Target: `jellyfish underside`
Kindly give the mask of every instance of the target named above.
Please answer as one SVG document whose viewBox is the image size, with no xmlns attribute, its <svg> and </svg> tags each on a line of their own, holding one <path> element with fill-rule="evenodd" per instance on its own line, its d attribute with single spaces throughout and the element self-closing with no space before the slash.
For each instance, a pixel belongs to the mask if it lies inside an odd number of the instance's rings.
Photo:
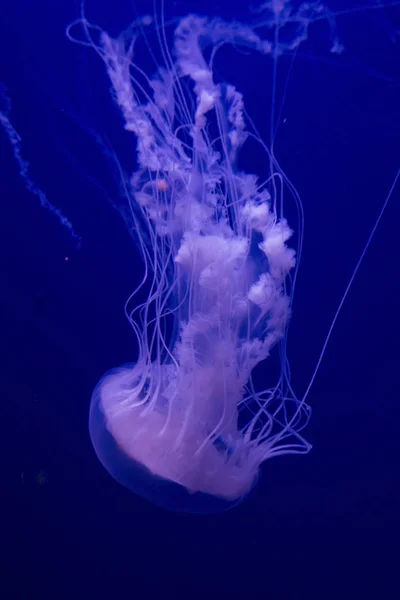
<svg viewBox="0 0 400 600">
<path fill-rule="evenodd" d="M 147 16 L 129 29 L 129 38 L 112 39 L 102 31 L 99 45 L 93 42 L 91 24 L 82 21 L 88 41 L 103 58 L 126 129 L 136 137 L 138 166 L 129 183 L 129 202 L 134 227 L 139 231 L 139 239 L 145 266 L 145 278 L 140 287 L 148 285 L 148 301 L 136 306 L 133 293 L 126 306 L 126 313 L 137 339 L 139 351 L 137 362 L 111 371 L 103 377 L 93 393 L 90 411 L 90 434 L 97 456 L 112 476 L 121 484 L 155 503 L 172 509 L 199 512 L 227 509 L 246 497 L 257 481 L 261 462 L 280 454 L 308 452 L 310 446 L 299 434 L 309 419 L 309 408 L 292 393 L 284 348 L 296 269 L 296 252 L 286 244 L 292 233 L 282 212 L 282 195 L 287 188 L 296 202 L 298 198 L 272 153 L 255 133 L 246 129 L 243 97 L 231 83 L 214 83 L 212 63 L 204 58 L 205 49 L 229 43 L 267 55 L 274 61 L 280 52 L 294 50 L 307 35 L 308 27 L 319 5 L 307 4 L 296 11 L 286 2 L 266 7 L 257 27 L 271 31 L 287 22 L 296 24 L 296 38 L 279 45 L 261 37 L 255 27 L 191 16 L 181 19 L 175 31 L 173 52 L 163 47 L 165 63 L 150 80 L 135 64 L 135 43 L 151 21 Z M 237 158 L 249 135 L 258 141 L 271 169 L 265 181 L 237 169 Z M 276 386 L 257 392 L 251 376 L 252 369 L 267 358 L 275 345 L 280 347 L 281 370 Z M 166 335 L 172 318 L 175 334 Z"/>
<path fill-rule="evenodd" d="M 161 366 L 160 387 L 156 398 L 152 398 L 152 407 L 141 406 L 124 409 L 118 399 L 125 390 L 135 386 L 135 365 L 129 365 L 108 373 L 93 394 L 90 415 L 90 430 L 92 442 L 101 461 L 112 476 L 124 486 L 145 497 L 154 503 L 171 509 L 192 512 L 206 512 L 226 509 L 235 504 L 250 491 L 257 478 L 258 464 L 251 469 L 236 450 L 242 440 L 234 423 L 230 426 L 231 434 L 226 430 L 217 437 L 208 440 L 211 421 L 206 414 L 193 416 L 185 423 L 187 416 L 185 409 L 174 406 L 169 417 L 167 403 L 163 395 L 165 374 L 169 367 Z"/>
</svg>

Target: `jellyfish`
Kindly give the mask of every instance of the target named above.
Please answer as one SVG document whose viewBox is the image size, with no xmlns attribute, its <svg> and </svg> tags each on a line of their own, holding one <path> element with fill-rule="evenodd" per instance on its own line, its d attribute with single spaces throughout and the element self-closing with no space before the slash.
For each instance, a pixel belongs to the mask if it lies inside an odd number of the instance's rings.
<svg viewBox="0 0 400 600">
<path fill-rule="evenodd" d="M 296 266 L 296 252 L 288 243 L 293 233 L 282 211 L 282 195 L 287 182 L 271 151 L 266 151 L 271 171 L 265 182 L 237 168 L 238 154 L 248 138 L 242 94 L 230 83 L 215 83 L 212 68 L 212 55 L 221 43 L 239 44 L 268 55 L 277 50 L 251 27 L 190 15 L 180 20 L 175 29 L 173 53 L 164 47 L 165 62 L 150 79 L 135 62 L 135 42 L 142 28 L 153 24 L 149 16 L 137 22 L 125 36 L 114 39 L 101 31 L 99 45 L 94 45 L 91 26 L 83 20 L 87 38 L 103 59 L 127 130 L 136 137 L 138 169 L 132 175 L 128 194 L 133 217 L 144 231 L 140 238 L 149 298 L 143 303 L 135 306 L 135 292 L 126 304 L 126 314 L 136 335 L 139 350 L 136 362 L 108 372 L 97 385 L 91 400 L 89 426 L 94 449 L 104 466 L 120 483 L 159 504 L 185 510 L 202 511 L 206 507 L 226 507 L 238 502 L 255 486 L 261 463 L 276 454 L 308 451 L 309 445 L 299 434 L 309 416 L 309 408 L 291 393 L 283 350 L 281 378 L 272 389 L 257 392 L 250 377 L 253 369 L 268 357 L 273 348 L 284 341 L 290 315 L 291 296 Z M 271 25 L 282 17 L 274 7 L 270 12 Z M 205 52 L 211 48 L 211 59 L 207 62 Z M 301 24 L 300 14 L 295 14 L 296 23 Z M 172 321 L 173 331 L 167 334 Z"/>
<path fill-rule="evenodd" d="M 305 3 L 297 7 L 285 0 L 262 3 L 251 25 L 192 15 L 174 21 L 172 40 L 160 15 L 140 17 L 121 35 L 115 39 L 82 17 L 66 31 L 71 40 L 91 46 L 103 60 L 118 109 L 136 147 L 136 167 L 126 185 L 126 195 L 144 266 L 143 280 L 126 302 L 125 313 L 137 340 L 137 360 L 106 373 L 95 388 L 90 403 L 89 428 L 94 450 L 106 470 L 121 484 L 156 504 L 176 511 L 209 512 L 227 509 L 242 501 L 256 485 L 263 462 L 278 455 L 307 453 L 312 445 L 301 435 L 311 416 L 306 394 L 298 398 L 292 388 L 286 349 L 292 304 L 303 237 L 302 207 L 299 196 L 279 164 L 274 151 L 276 66 L 281 54 L 295 51 L 308 35 L 310 23 L 325 18 L 331 26 L 332 53 L 341 51 L 332 14 L 320 3 Z M 220 48 L 227 44 L 263 55 L 274 64 L 271 91 L 270 139 L 266 141 L 260 137 L 245 107 L 245 98 L 235 85 L 216 76 L 213 63 Z M 142 65 L 135 49 L 148 32 L 157 40 L 161 62 L 152 70 Z M 257 145 L 268 169 L 265 178 L 242 168 L 240 158 L 250 140 Z M 262 364 L 266 371 L 272 352 L 278 357 L 280 367 L 274 384 L 261 390 L 251 374 Z M 299 217 L 295 234 L 284 213 L 288 198 L 296 205 Z M 74 33 L 79 24 L 84 38 Z M 154 59 L 150 43 L 146 47 Z"/>
</svg>

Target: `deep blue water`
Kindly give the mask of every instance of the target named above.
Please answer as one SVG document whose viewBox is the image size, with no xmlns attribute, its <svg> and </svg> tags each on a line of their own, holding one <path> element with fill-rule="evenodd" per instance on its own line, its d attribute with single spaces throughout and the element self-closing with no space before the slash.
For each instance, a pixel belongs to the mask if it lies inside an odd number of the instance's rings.
<svg viewBox="0 0 400 600">
<path fill-rule="evenodd" d="M 82 240 L 80 249 L 64 227 L 26 191 L 6 137 L 0 131 L 1 149 L 1 294 L 3 475 L 1 481 L 5 558 L 1 563 L 0 589 L 3 598 L 108 598 L 183 594 L 188 598 L 217 593 L 232 597 L 309 598 L 397 597 L 397 578 L 400 495 L 399 440 L 400 304 L 398 229 L 400 218 L 400 188 L 398 184 L 343 308 L 309 398 L 314 415 L 305 434 L 314 447 L 309 455 L 278 458 L 263 465 L 260 485 L 246 502 L 225 514 L 192 517 L 160 510 L 115 483 L 103 469 L 93 452 L 87 431 L 88 405 L 93 388 L 106 369 L 134 360 L 134 340 L 123 313 L 123 303 L 142 273 L 139 255 L 113 202 L 118 202 L 119 180 L 89 132 L 104 135 L 116 149 L 127 172 L 133 165 L 134 147 L 109 96 L 103 65 L 93 53 L 66 40 L 65 27 L 80 14 L 77 1 L 18 0 L 0 9 L 0 80 L 6 85 L 12 104 L 11 120 L 22 139 L 24 158 L 30 162 L 30 175 L 52 203 L 68 217 Z M 373 11 L 366 10 L 338 18 L 339 34 L 347 51 L 339 57 L 330 54 L 327 27 L 320 23 L 298 53 L 291 72 L 275 152 L 303 200 L 306 217 L 304 249 L 288 347 L 296 390 L 304 392 L 337 305 L 399 167 L 400 45 L 395 31 L 400 29 L 400 6 Z M 226 73 L 235 72 L 249 111 L 263 134 L 268 135 L 270 71 L 264 60 L 226 52 Z M 87 16 L 116 35 L 145 6 L 145 2 L 87 2 Z M 242 2 L 201 3 L 176 1 L 170 13 L 182 14 L 188 10 L 243 17 L 246 12 Z M 283 58 L 282 73 L 287 73 L 290 60 Z M 332 10 L 346 8 L 346 2 L 336 2 Z M 245 158 L 257 165 L 258 156 Z"/>
</svg>

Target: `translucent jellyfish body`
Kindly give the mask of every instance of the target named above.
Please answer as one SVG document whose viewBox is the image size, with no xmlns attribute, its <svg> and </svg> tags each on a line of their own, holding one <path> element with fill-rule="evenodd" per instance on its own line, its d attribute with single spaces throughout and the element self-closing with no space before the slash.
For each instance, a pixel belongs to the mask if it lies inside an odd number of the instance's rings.
<svg viewBox="0 0 400 600">
<path fill-rule="evenodd" d="M 115 40 L 101 31 L 99 44 L 92 40 L 99 30 L 82 21 L 89 42 L 103 58 L 125 126 L 137 143 L 137 168 L 129 181 L 128 198 L 145 265 L 145 275 L 140 288 L 148 293 L 147 301 L 136 305 L 137 289 L 127 303 L 126 313 L 138 340 L 138 357 L 135 363 L 107 372 L 94 391 L 90 411 L 90 434 L 97 455 L 110 474 L 122 484 L 158 504 L 174 509 L 193 511 L 218 510 L 232 506 L 246 496 L 256 483 L 261 463 L 276 454 L 307 452 L 310 447 L 299 433 L 309 419 L 309 409 L 291 390 L 285 343 L 296 267 L 296 251 L 287 245 L 292 232 L 282 212 L 284 190 L 297 196 L 277 164 L 271 144 L 268 148 L 247 125 L 242 94 L 230 83 L 215 83 L 212 63 L 220 45 L 228 43 L 267 55 L 273 62 L 281 51 L 292 50 L 306 37 L 308 25 L 323 8 L 308 4 L 295 11 L 285 2 L 263 5 L 257 27 L 191 16 L 182 19 L 176 27 L 171 49 L 160 25 L 147 17 L 134 24 L 127 33 Z M 135 58 L 135 46 L 144 29 L 154 27 L 164 63 L 150 77 Z M 261 182 L 256 175 L 238 169 L 238 152 L 245 152 L 248 135 L 258 141 L 269 166 L 269 176 Z M 275 345 L 282 365 L 276 385 L 259 392 L 250 375 L 255 367 L 267 358 Z M 295 37 L 280 43 L 275 33 L 285 24 L 294 24 Z M 258 33 L 259 29 L 271 33 L 271 39 Z"/>
</svg>

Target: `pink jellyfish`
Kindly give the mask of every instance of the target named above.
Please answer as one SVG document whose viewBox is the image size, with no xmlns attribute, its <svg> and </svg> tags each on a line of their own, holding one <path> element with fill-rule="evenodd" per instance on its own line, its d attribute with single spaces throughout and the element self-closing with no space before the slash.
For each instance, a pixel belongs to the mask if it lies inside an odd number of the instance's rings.
<svg viewBox="0 0 400 600">
<path fill-rule="evenodd" d="M 143 281 L 126 303 L 125 311 L 138 342 L 137 362 L 108 372 L 97 385 L 92 397 L 90 411 L 90 435 L 99 460 L 117 481 L 153 502 L 173 509 L 197 512 L 228 508 L 245 498 L 257 481 L 261 463 L 276 455 L 307 452 L 311 445 L 300 435 L 311 414 L 304 397 L 299 400 L 292 391 L 286 352 L 286 337 L 296 276 L 296 253 L 300 254 L 302 238 L 301 206 L 296 191 L 281 170 L 273 152 L 273 133 L 269 146 L 258 135 L 246 113 L 242 94 L 230 83 L 216 82 L 212 64 L 220 46 L 227 43 L 266 55 L 276 62 L 280 53 L 293 50 L 306 38 L 310 21 L 330 14 L 318 4 L 305 4 L 295 11 L 288 2 L 265 3 L 255 26 L 189 15 L 178 22 L 170 49 L 162 22 L 146 17 L 137 21 L 117 40 L 82 19 L 86 42 L 103 58 L 126 129 L 136 141 L 138 167 L 131 178 L 127 194 L 145 265 Z M 147 33 L 156 37 L 163 63 L 150 78 L 136 58 L 137 41 Z M 268 358 L 274 346 L 282 364 L 275 384 L 266 390 L 258 390 L 252 378 L 253 369 Z M 238 158 L 250 138 L 264 155 L 269 174 L 261 180 L 256 174 L 238 169 Z M 296 202 L 300 213 L 296 250 L 287 245 L 293 233 L 283 213 L 286 193 Z M 280 41 L 279 32 L 284 25 L 293 25 L 294 38 Z M 139 304 L 136 298 L 146 290 L 147 300 Z M 340 50 L 335 40 L 333 50 Z"/>
</svg>

